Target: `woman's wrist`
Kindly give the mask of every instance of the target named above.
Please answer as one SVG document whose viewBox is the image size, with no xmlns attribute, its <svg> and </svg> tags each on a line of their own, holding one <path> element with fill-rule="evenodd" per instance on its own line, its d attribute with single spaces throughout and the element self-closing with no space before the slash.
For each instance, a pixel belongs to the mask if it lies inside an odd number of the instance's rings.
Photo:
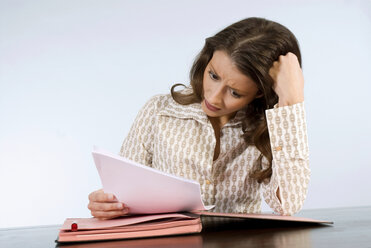
<svg viewBox="0 0 371 248">
<path fill-rule="evenodd" d="M 281 98 L 280 96 L 278 103 L 278 107 L 290 106 L 295 104 L 300 103 L 304 101 L 304 97 L 302 96 L 295 96 L 297 97 L 285 98 Z"/>
</svg>

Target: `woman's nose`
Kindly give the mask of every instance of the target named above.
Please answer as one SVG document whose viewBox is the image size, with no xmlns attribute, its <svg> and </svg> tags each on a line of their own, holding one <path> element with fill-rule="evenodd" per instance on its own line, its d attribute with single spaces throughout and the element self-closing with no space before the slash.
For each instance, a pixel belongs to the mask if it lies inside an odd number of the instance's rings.
<svg viewBox="0 0 371 248">
<path fill-rule="evenodd" d="M 220 107 L 222 102 L 223 92 L 223 87 L 217 86 L 213 89 L 213 90 L 209 100 L 211 104 L 217 107 Z"/>
</svg>

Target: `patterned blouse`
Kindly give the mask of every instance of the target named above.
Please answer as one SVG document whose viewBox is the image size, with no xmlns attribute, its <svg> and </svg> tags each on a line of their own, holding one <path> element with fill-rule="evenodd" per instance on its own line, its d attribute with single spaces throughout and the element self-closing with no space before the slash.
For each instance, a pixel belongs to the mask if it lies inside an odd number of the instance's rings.
<svg viewBox="0 0 371 248">
<path fill-rule="evenodd" d="M 215 205 L 214 212 L 260 213 L 262 195 L 269 206 L 277 213 L 287 215 L 293 214 L 300 210 L 305 199 L 310 176 L 308 157 L 308 149 L 304 103 L 300 103 L 290 106 L 280 107 L 266 110 L 267 121 L 273 155 L 272 174 L 271 179 L 259 184 L 255 179 L 250 178 L 249 174 L 260 154 L 259 150 L 253 145 L 247 145 L 242 136 L 242 122 L 245 115 L 242 110 L 238 111 L 233 119 L 221 128 L 220 135 L 220 153 L 218 158 L 213 162 L 216 140 L 213 128 L 207 116 L 203 111 L 200 104 L 181 105 L 175 102 L 170 95 L 158 95 L 151 98 L 140 111 L 121 148 L 120 155 L 137 162 L 174 175 L 200 182 L 202 198 L 205 205 Z M 268 165 L 267 160 L 263 158 L 263 168 Z M 277 196 L 278 186 L 281 202 Z"/>
</svg>

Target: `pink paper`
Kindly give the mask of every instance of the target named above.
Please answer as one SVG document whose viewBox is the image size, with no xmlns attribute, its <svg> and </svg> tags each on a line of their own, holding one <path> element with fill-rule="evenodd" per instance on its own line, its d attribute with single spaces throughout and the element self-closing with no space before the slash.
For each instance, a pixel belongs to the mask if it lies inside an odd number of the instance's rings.
<svg viewBox="0 0 371 248">
<path fill-rule="evenodd" d="M 66 219 L 60 230 L 71 230 L 71 223 L 77 223 L 78 227 L 78 230 L 101 229 L 112 229 L 113 227 L 126 226 L 134 224 L 143 223 L 148 221 L 166 219 L 193 219 L 197 217 L 178 213 L 170 213 L 168 214 L 145 215 L 141 216 L 127 216 L 115 219 L 104 220 L 100 220 L 96 218 L 70 218 Z"/>
<path fill-rule="evenodd" d="M 139 164 L 115 154 L 96 149 L 92 153 L 98 171 L 100 176 L 104 191 L 108 193 L 113 193 L 119 201 L 125 203 L 129 208 L 130 214 L 140 214 L 163 213 L 202 210 L 209 210 L 214 206 L 209 206 L 205 207 L 202 201 L 200 187 L 199 183 L 191 180 L 186 179 L 156 170 L 147 166 Z"/>
</svg>

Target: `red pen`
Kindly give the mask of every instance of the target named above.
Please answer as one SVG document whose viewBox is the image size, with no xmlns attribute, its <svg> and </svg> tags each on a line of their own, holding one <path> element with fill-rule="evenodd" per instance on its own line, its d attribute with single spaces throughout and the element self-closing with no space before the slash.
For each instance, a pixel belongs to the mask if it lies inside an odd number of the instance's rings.
<svg viewBox="0 0 371 248">
<path fill-rule="evenodd" d="M 78 230 L 78 226 L 77 221 L 73 221 L 71 225 L 71 231 L 77 231 Z"/>
</svg>

